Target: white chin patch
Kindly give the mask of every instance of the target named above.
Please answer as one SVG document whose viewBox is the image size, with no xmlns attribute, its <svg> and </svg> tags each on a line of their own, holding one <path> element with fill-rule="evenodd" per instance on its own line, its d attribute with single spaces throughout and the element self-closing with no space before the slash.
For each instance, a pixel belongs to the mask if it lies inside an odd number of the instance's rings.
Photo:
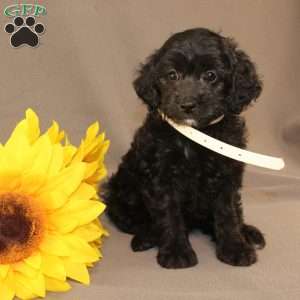
<svg viewBox="0 0 300 300">
<path fill-rule="evenodd" d="M 197 126 L 197 121 L 196 121 L 193 119 L 185 119 L 183 122 L 183 124 L 190 126 Z"/>
</svg>

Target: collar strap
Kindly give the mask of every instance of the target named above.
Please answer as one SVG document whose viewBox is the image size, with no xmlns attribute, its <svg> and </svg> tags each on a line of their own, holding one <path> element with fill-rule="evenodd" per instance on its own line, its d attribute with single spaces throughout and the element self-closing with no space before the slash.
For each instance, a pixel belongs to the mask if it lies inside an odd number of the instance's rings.
<svg viewBox="0 0 300 300">
<path fill-rule="evenodd" d="M 170 119 L 165 115 L 161 113 L 162 117 L 166 121 L 175 129 L 183 135 L 198 144 L 202 146 L 229 158 L 249 164 L 269 169 L 276 170 L 280 170 L 284 168 L 285 164 L 283 159 L 281 158 L 264 155 L 246 150 L 233 146 L 211 137 L 192 127 L 175 123 L 174 121 Z M 224 115 L 211 122 L 210 125 L 214 124 L 218 122 L 223 119 Z"/>
</svg>

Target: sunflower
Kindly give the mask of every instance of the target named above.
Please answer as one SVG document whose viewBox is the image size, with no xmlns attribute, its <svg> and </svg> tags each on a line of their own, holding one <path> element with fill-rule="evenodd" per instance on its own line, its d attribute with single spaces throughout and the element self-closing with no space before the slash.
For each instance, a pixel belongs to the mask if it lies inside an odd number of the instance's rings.
<svg viewBox="0 0 300 300">
<path fill-rule="evenodd" d="M 68 141 L 56 122 L 43 134 L 40 133 L 38 116 L 29 108 L 25 118 L 16 127 L 5 145 L 0 144 L 0 300 L 12 300 L 15 296 L 21 299 L 32 299 L 36 297 L 45 297 L 46 291 L 67 291 L 71 288 L 66 278 L 70 278 L 87 285 L 90 281 L 87 267 L 93 266 L 102 256 L 99 249 L 102 237 L 109 235 L 97 218 L 104 211 L 105 207 L 97 195 L 97 186 L 99 182 L 106 174 L 106 169 L 104 165 L 104 157 L 109 145 L 103 134 L 98 135 L 99 127 L 98 122 L 88 128 L 86 136 L 78 148 L 73 145 Z"/>
</svg>

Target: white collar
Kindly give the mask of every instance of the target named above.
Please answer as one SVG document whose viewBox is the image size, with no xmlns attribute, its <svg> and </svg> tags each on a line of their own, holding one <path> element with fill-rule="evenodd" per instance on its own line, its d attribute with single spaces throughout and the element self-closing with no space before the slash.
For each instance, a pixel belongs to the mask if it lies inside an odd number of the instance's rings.
<svg viewBox="0 0 300 300">
<path fill-rule="evenodd" d="M 230 158 L 236 160 L 249 164 L 265 168 L 276 170 L 280 170 L 284 168 L 285 164 L 283 159 L 281 158 L 264 155 L 245 150 L 228 144 L 216 139 L 209 136 L 194 128 L 189 126 L 176 123 L 165 115 L 160 112 L 161 116 L 175 129 L 183 135 L 198 144 L 222 155 Z M 223 119 L 224 115 L 212 121 L 209 125 L 215 124 Z"/>
</svg>

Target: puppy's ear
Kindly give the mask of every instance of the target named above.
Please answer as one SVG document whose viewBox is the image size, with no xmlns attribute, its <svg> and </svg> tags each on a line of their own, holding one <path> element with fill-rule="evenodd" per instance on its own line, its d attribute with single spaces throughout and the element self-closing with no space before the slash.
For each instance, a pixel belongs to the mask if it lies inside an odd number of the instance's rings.
<svg viewBox="0 0 300 300">
<path fill-rule="evenodd" d="M 233 49 L 233 69 L 232 88 L 231 95 L 229 101 L 229 110 L 233 113 L 238 114 L 242 112 L 252 101 L 258 98 L 262 90 L 262 82 L 259 78 L 254 64 L 246 53 L 239 49 Z M 235 48 L 234 44 L 231 45 Z"/>
<path fill-rule="evenodd" d="M 138 76 L 133 83 L 134 88 L 138 97 L 142 99 L 148 106 L 152 110 L 158 108 L 159 96 L 159 91 L 156 83 L 157 79 L 156 77 L 155 66 L 158 59 L 158 55 L 159 54 L 155 53 L 147 59 L 146 63 L 141 66 Z"/>
</svg>

